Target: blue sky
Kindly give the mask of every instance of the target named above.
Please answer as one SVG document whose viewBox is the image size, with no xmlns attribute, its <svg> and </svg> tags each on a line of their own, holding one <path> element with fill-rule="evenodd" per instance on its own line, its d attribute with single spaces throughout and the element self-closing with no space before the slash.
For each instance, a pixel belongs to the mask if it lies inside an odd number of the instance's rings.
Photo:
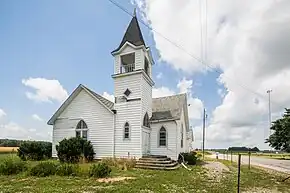
<svg viewBox="0 0 290 193">
<path fill-rule="evenodd" d="M 0 5 L 0 85 L 2 90 L 0 99 L 0 127 L 3 131 L 0 137 L 22 137 L 8 130 L 29 130 L 41 134 L 29 136 L 34 139 L 50 139 L 46 133 L 51 131 L 51 127 L 47 126 L 46 122 L 61 104 L 57 94 L 50 96 L 49 86 L 44 86 L 35 82 L 41 80 L 56 80 L 57 87 L 64 96 L 66 91 L 69 95 L 80 83 L 101 94 L 105 92 L 113 95 L 113 81 L 111 77 L 113 70 L 113 58 L 110 53 L 118 46 L 130 21 L 131 17 L 107 0 L 88 0 L 38 1 L 34 0 L 20 1 L 1 0 Z M 255 136 L 264 132 L 267 115 L 267 101 L 263 101 L 236 84 L 238 82 L 266 96 L 265 92 L 269 85 L 277 90 L 273 94 L 273 100 L 284 106 L 290 105 L 289 99 L 279 98 L 279 90 L 284 90 L 289 85 L 281 85 L 282 78 L 277 78 L 284 73 L 268 62 L 272 59 L 279 63 L 274 52 L 265 47 L 280 47 L 271 43 L 277 42 L 280 34 L 288 31 L 281 31 L 257 16 L 257 9 L 266 14 L 270 14 L 269 7 L 261 7 L 259 3 L 253 5 L 249 3 L 252 20 L 242 12 L 236 12 L 240 9 L 246 9 L 241 2 L 224 6 L 218 5 L 213 1 L 209 0 L 208 29 L 208 60 L 221 74 L 213 70 L 205 69 L 204 65 L 192 58 L 187 56 L 170 43 L 164 44 L 164 39 L 140 23 L 147 46 L 151 47 L 155 64 L 153 68 L 153 78 L 155 82 L 155 91 L 160 94 L 161 88 L 165 88 L 172 93 L 178 93 L 184 88 L 188 92 L 193 105 L 191 121 L 196 133 L 196 138 L 200 140 L 201 117 L 202 107 L 206 108 L 209 114 L 208 123 L 210 136 L 216 136 L 211 139 L 214 146 L 227 146 L 231 144 L 259 145 L 263 144 L 263 139 L 255 140 Z M 131 13 L 136 6 L 138 19 L 147 19 L 152 27 L 196 56 L 200 58 L 200 30 L 197 1 L 183 2 L 167 2 L 163 0 L 148 1 L 136 0 L 133 6 L 130 0 L 117 2 Z M 36 100 L 35 95 L 44 88 L 49 100 Z M 264 31 L 265 26 L 272 30 L 271 36 L 262 36 L 259 31 Z M 257 61 L 253 56 L 256 51 L 261 57 L 265 55 L 267 59 Z M 282 108 L 274 108 L 273 113 L 280 113 Z M 272 13 L 271 17 L 280 16 L 278 11 Z M 253 102 L 256 98 L 260 100 L 259 106 Z M 226 18 L 222 24 L 218 18 Z M 274 74 L 270 74 L 267 68 L 272 69 Z M 277 3 L 277 11 L 282 7 Z M 156 77 L 162 72 L 161 78 Z M 228 133 L 230 138 L 224 138 Z M 242 118 L 237 120 L 238 115 Z"/>
<path fill-rule="evenodd" d="M 113 69 L 113 58 L 110 53 L 113 49 L 117 47 L 131 18 L 131 17 L 115 6 L 108 1 L 104 0 L 98 1 L 81 1 L 77 0 L 69 1 L 37 1 L 33 0 L 23 1 L 14 1 L 2 0 L 0 3 L 0 56 L 1 74 L 0 79 L 2 90 L 0 106 L 7 114 L 10 119 L 22 125 L 30 127 L 34 123 L 30 116 L 35 113 L 46 120 L 50 117 L 60 104 L 56 102 L 52 103 L 38 103 L 29 99 L 25 96 L 25 92 L 30 89 L 22 84 L 21 80 L 26 79 L 30 77 L 35 78 L 39 77 L 47 79 L 57 79 L 70 94 L 76 86 L 81 83 L 86 85 L 99 93 L 107 92 L 113 94 L 113 83 L 111 76 Z M 164 86 L 175 89 L 177 83 L 184 75 L 181 71 L 177 71 L 171 68 L 164 62 L 158 62 L 158 55 L 152 35 L 149 30 L 145 26 L 141 24 L 143 35 L 147 44 L 151 47 L 156 64 L 153 69 L 154 78 L 156 83 L 156 87 Z M 208 73 L 207 75 L 201 74 L 193 76 L 187 76 L 196 82 L 192 92 L 204 101 L 210 110 L 220 102 L 216 92 L 212 88 L 216 86 L 215 81 L 217 77 L 215 73 Z M 133 10 L 134 6 L 128 1 L 122 1 L 122 5 L 128 10 Z M 164 73 L 161 79 L 156 80 L 156 75 L 160 72 Z"/>
</svg>

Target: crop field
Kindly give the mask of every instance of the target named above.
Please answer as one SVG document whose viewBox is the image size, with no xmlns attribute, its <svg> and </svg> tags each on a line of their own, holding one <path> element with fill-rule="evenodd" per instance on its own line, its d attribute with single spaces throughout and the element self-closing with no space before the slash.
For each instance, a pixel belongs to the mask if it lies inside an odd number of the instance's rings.
<svg viewBox="0 0 290 193">
<path fill-rule="evenodd" d="M 3 153 L 16 153 L 18 148 L 19 147 L 0 147 L 0 154 Z"/>
</svg>

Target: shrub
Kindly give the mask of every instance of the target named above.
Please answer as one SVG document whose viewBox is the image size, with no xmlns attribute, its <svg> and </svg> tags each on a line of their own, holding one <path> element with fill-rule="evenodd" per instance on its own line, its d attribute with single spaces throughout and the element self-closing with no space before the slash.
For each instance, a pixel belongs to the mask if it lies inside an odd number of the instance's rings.
<svg viewBox="0 0 290 193">
<path fill-rule="evenodd" d="M 183 160 L 184 158 L 184 162 L 190 165 L 195 165 L 197 161 L 197 153 L 195 152 L 192 152 L 188 153 L 180 153 L 178 160 L 179 160 L 179 162 L 180 164 Z"/>
<path fill-rule="evenodd" d="M 111 173 L 111 169 L 106 163 L 102 162 L 99 162 L 101 163 L 91 165 L 90 169 L 89 170 L 89 176 L 94 177 L 102 178 L 107 176 Z"/>
<path fill-rule="evenodd" d="M 76 176 L 79 170 L 79 166 L 75 164 L 68 164 L 64 163 L 66 164 L 61 164 L 57 167 L 56 172 L 57 175 L 62 176 Z"/>
<path fill-rule="evenodd" d="M 94 157 L 95 153 L 92 145 L 90 141 L 87 141 L 79 137 L 72 137 L 74 138 L 67 139 L 63 139 L 56 147 L 58 157 L 61 162 L 74 163 L 80 162 L 79 161 L 82 155 L 84 156 L 87 161 L 92 161 Z"/>
<path fill-rule="evenodd" d="M 1 158 L 0 167 L 0 174 L 6 175 L 17 174 L 27 169 L 27 163 L 18 158 L 18 157 L 11 155 L 12 156 L 8 156 L 2 159 Z"/>
<path fill-rule="evenodd" d="M 17 151 L 18 151 L 18 156 L 23 160 L 41 160 L 51 158 L 52 154 L 52 143 L 48 142 L 36 141 L 25 141 L 21 143 L 21 144 Z"/>
<path fill-rule="evenodd" d="M 43 161 L 39 163 L 31 168 L 30 173 L 30 175 L 34 176 L 43 177 L 51 175 L 55 175 L 57 170 L 57 168 L 59 164 L 56 163 L 52 161 Z"/>
</svg>

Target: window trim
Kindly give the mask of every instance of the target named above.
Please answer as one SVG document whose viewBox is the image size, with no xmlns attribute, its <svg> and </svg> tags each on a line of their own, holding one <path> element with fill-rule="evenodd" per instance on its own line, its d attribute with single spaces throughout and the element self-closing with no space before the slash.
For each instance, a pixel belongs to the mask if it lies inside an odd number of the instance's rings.
<svg viewBox="0 0 290 193">
<path fill-rule="evenodd" d="M 168 134 L 167 129 L 163 126 L 162 125 L 158 132 L 158 140 L 157 138 L 158 147 L 162 148 L 167 147 L 168 143 Z M 160 145 L 160 132 L 163 127 L 165 130 L 165 145 Z"/>
<path fill-rule="evenodd" d="M 129 121 L 126 121 L 123 127 L 123 140 L 130 140 L 131 138 L 131 127 Z M 125 138 L 125 134 L 126 124 L 128 124 L 128 131 L 129 137 L 127 138 Z"/>
<path fill-rule="evenodd" d="M 142 126 L 147 127 L 145 128 L 150 128 L 150 122 L 148 113 L 146 112 L 143 118 L 143 121 Z M 146 119 L 146 120 L 148 124 L 149 125 L 145 125 L 145 117 Z"/>
<path fill-rule="evenodd" d="M 83 131 L 86 131 L 87 132 L 87 136 L 85 140 L 87 140 L 88 142 L 89 138 L 89 130 L 86 122 L 82 119 L 77 123 L 75 130 L 75 136 L 77 137 L 77 134 L 76 133 L 79 132 L 80 132 L 80 138 L 84 139 L 83 136 Z M 85 124 L 83 126 L 85 125 L 86 126 L 82 128 L 78 128 L 81 123 Z"/>
</svg>

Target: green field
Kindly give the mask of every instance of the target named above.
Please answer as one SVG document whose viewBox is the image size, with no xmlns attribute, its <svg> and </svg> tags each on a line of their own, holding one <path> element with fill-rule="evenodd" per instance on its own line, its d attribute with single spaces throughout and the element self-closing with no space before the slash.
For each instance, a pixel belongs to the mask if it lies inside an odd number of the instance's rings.
<svg viewBox="0 0 290 193">
<path fill-rule="evenodd" d="M 73 177 L 62 177 L 58 176 L 42 177 L 32 177 L 27 175 L 26 172 L 17 175 L 5 176 L 0 176 L 0 193 L 20 192 L 49 193 L 66 192 L 70 193 L 77 192 L 87 193 L 96 192 L 165 192 L 216 192 L 229 193 L 236 192 L 237 176 L 237 172 L 236 165 L 231 165 L 230 162 L 224 161 L 222 162 L 229 167 L 229 171 L 217 173 L 206 168 L 199 164 L 200 165 L 190 167 L 193 171 L 189 171 L 183 168 L 173 171 L 160 171 L 133 169 L 125 171 L 117 168 L 113 168 L 110 178 L 121 177 L 132 177 L 136 179 L 107 183 L 103 182 L 98 182 L 96 178 L 90 178 L 85 176 Z M 241 176 L 241 189 L 245 191 L 264 190 L 271 191 L 290 192 L 290 181 L 281 182 L 281 179 L 285 178 L 285 175 L 271 172 L 269 173 L 263 170 L 255 168 L 248 170 L 247 167 L 242 167 Z M 90 164 L 81 164 L 81 168 L 85 170 L 89 168 Z M 29 164 L 35 164 L 38 162 L 29 162 Z M 1 155 L 2 159 L 5 156 Z"/>
</svg>

